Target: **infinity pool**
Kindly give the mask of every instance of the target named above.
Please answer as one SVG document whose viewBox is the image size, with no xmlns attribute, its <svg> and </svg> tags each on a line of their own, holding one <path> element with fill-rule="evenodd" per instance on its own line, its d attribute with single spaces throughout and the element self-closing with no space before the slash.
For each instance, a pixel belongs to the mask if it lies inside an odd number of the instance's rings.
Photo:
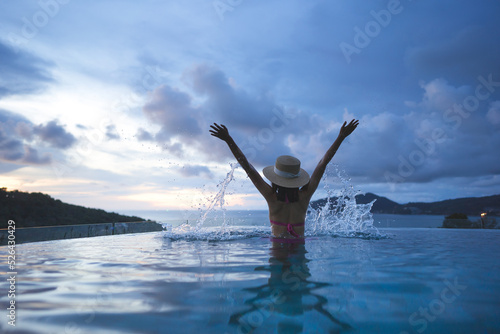
<svg viewBox="0 0 500 334">
<path fill-rule="evenodd" d="M 7 324 L 8 282 L 2 279 L 0 300 L 4 315 L 0 319 L 1 333 L 270 333 L 500 333 L 500 230 L 459 230 L 412 228 L 381 229 L 384 238 L 359 237 L 348 238 L 327 236 L 308 238 L 304 244 L 273 245 L 266 237 L 251 235 L 229 241 L 172 241 L 161 232 L 32 243 L 17 245 L 16 306 L 16 328 Z M 7 248 L 0 246 L 3 278 L 7 275 Z"/>
</svg>

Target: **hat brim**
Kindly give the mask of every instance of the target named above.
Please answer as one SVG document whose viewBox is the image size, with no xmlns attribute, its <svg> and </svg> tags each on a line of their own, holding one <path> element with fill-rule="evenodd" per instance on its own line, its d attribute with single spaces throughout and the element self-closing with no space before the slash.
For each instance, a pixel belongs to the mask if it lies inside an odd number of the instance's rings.
<svg viewBox="0 0 500 334">
<path fill-rule="evenodd" d="M 295 178 L 287 178 L 277 175 L 274 171 L 274 166 L 268 166 L 263 169 L 263 173 L 266 178 L 273 183 L 279 186 L 289 188 L 297 188 L 301 187 L 305 185 L 309 182 L 310 178 L 308 173 L 304 169 L 300 168 L 299 176 Z"/>
</svg>

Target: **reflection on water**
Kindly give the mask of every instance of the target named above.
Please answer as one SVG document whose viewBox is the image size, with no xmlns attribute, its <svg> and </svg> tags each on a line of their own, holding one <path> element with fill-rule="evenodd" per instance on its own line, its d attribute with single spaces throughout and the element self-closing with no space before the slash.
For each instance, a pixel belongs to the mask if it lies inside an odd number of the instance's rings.
<svg viewBox="0 0 500 334">
<path fill-rule="evenodd" d="M 271 244 L 269 240 L 258 237 L 228 241 L 172 241 L 158 233 L 110 236 L 23 244 L 18 246 L 19 261 L 17 266 L 16 297 L 19 313 L 16 333 L 145 333 L 215 333 L 219 334 L 248 333 L 417 333 L 425 329 L 425 334 L 444 333 L 500 333 L 498 314 L 500 295 L 500 268 L 496 254 L 500 253 L 500 231 L 484 230 L 409 229 L 391 229 L 391 239 L 322 237 L 308 238 L 306 244 Z M 6 307 L 9 298 L 6 293 L 0 296 L 0 307 Z M 7 252 L 0 247 L 0 261 L 7 262 Z M 8 291 L 8 283 L 5 279 L 0 285 L 0 291 Z M 0 333 L 7 333 L 5 320 L 0 322 Z"/>
<path fill-rule="evenodd" d="M 304 323 L 302 315 L 309 312 L 314 312 L 327 319 L 331 324 L 331 330 L 336 331 L 340 330 L 344 331 L 352 328 L 349 324 L 338 319 L 326 309 L 329 300 L 315 291 L 331 284 L 316 282 L 312 279 L 308 264 L 309 260 L 306 256 L 305 244 L 297 243 L 284 244 L 273 242 L 270 251 L 269 266 L 257 266 L 254 271 L 267 271 L 270 275 L 267 284 L 243 289 L 253 296 L 245 300 L 244 304 L 249 306 L 246 310 L 232 314 L 229 320 L 229 324 L 237 327 L 237 333 L 251 333 L 258 330 L 261 326 L 265 326 L 266 332 L 285 333 L 302 333 L 304 329 Z M 308 323 L 308 332 L 314 324 Z"/>
</svg>

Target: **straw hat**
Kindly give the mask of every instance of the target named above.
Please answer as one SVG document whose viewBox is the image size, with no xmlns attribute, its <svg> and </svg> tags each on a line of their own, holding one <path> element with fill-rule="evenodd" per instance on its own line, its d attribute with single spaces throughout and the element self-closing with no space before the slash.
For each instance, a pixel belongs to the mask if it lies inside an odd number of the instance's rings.
<svg viewBox="0 0 500 334">
<path fill-rule="evenodd" d="M 305 185 L 309 182 L 309 175 L 304 169 L 300 168 L 300 161 L 296 158 L 288 155 L 284 155 L 277 158 L 274 166 L 269 166 L 264 168 L 263 172 L 266 178 L 277 185 L 288 188 L 297 188 L 301 187 Z"/>
</svg>

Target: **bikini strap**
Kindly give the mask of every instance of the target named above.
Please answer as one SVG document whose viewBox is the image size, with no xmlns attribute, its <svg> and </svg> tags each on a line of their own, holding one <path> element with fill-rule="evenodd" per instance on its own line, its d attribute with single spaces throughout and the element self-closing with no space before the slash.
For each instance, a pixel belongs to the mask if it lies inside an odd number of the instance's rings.
<svg viewBox="0 0 500 334">
<path fill-rule="evenodd" d="M 305 224 L 303 223 L 292 224 L 288 223 L 283 223 L 270 220 L 271 223 L 277 225 L 281 226 L 285 226 L 287 227 L 287 231 L 293 236 L 297 238 L 301 237 L 294 231 L 293 226 L 302 226 Z"/>
</svg>

